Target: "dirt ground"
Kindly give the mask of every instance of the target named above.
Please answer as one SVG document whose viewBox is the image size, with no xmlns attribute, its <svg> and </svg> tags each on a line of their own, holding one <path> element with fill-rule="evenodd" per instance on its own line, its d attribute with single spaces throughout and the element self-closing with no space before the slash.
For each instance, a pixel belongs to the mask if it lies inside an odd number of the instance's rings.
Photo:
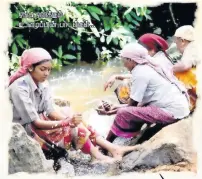
<svg viewBox="0 0 202 179">
<path fill-rule="evenodd" d="M 183 171 L 190 171 L 196 173 L 197 171 L 197 155 L 193 156 L 193 159 L 191 163 L 185 162 L 181 162 L 174 165 L 167 165 L 159 166 L 153 169 L 146 171 L 149 172 L 153 172 L 168 171 L 182 172 Z"/>
</svg>

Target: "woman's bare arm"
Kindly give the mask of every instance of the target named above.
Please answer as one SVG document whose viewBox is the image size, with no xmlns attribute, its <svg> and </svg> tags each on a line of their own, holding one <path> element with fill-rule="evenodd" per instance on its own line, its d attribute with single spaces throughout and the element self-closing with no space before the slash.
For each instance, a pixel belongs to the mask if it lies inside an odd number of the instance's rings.
<svg viewBox="0 0 202 179">
<path fill-rule="evenodd" d="M 66 126 L 68 126 L 68 124 L 69 120 L 61 121 L 46 121 L 38 119 L 35 120 L 31 123 L 37 128 L 43 130 L 47 130 L 59 128 Z"/>
<path fill-rule="evenodd" d="M 51 112 L 48 116 L 49 119 L 55 121 L 64 120 L 66 117 L 60 113 L 56 111 L 52 111 L 54 112 Z"/>
<path fill-rule="evenodd" d="M 183 72 L 188 70 L 192 68 L 192 65 L 190 64 L 185 64 L 181 62 L 176 63 L 173 67 L 173 71 L 174 73 L 179 72 Z"/>
<path fill-rule="evenodd" d="M 116 74 L 116 79 L 119 80 L 129 79 L 133 76 L 130 74 L 118 74 L 117 76 Z"/>
<path fill-rule="evenodd" d="M 66 118 L 61 115 L 60 117 L 59 113 L 55 112 L 53 114 L 53 111 L 50 115 L 49 113 L 49 117 L 54 118 L 54 121 L 46 121 L 38 119 L 33 121 L 33 125 L 37 128 L 44 130 L 48 130 L 53 129 L 64 127 L 66 126 L 75 127 L 79 124 L 82 122 L 80 121 L 82 121 L 80 116 L 76 115 L 74 115 L 71 119 L 70 117 L 66 117 Z"/>
<path fill-rule="evenodd" d="M 111 88 L 117 79 L 118 80 L 130 79 L 132 76 L 131 74 L 119 74 L 117 75 L 112 75 L 107 81 L 104 85 L 104 90 L 105 92 L 107 88 Z"/>
</svg>

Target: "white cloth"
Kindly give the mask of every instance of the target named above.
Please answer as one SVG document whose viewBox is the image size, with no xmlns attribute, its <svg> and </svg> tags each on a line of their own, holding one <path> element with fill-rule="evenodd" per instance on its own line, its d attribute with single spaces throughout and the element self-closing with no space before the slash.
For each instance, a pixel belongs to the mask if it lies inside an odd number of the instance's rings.
<svg viewBox="0 0 202 179">
<path fill-rule="evenodd" d="M 153 68 L 147 65 L 137 65 L 132 71 L 132 84 L 131 89 L 130 98 L 144 105 L 153 105 L 160 108 L 166 112 L 172 115 L 176 119 L 180 119 L 185 117 L 189 115 L 190 110 L 189 109 L 189 104 L 185 95 L 177 88 L 175 84 L 171 84 L 171 82 L 170 82 L 157 73 Z"/>
<path fill-rule="evenodd" d="M 195 42 L 190 42 L 185 49 L 183 54 L 181 60 L 182 63 L 188 66 L 195 66 L 199 64 L 200 63 L 200 59 L 198 55 L 198 50 L 196 45 Z"/>
<path fill-rule="evenodd" d="M 194 41 L 195 37 L 194 36 L 194 30 L 193 26 L 189 25 L 185 25 L 180 27 L 176 30 L 176 31 L 174 35 L 176 37 L 177 37 L 190 41 Z"/>
</svg>

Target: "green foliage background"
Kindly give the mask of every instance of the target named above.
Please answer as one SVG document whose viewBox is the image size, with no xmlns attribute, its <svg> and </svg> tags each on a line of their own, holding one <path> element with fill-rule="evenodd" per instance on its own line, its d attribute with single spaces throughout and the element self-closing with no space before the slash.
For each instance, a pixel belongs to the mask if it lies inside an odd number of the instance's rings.
<svg viewBox="0 0 202 179">
<path fill-rule="evenodd" d="M 120 49 L 128 42 L 130 42 L 136 39 L 135 35 L 139 30 L 141 23 L 147 21 L 151 21 L 150 15 L 151 11 L 146 7 L 140 7 L 136 8 L 123 6 L 118 4 L 107 3 L 99 4 L 84 4 L 66 3 L 56 7 L 51 6 L 43 7 L 34 7 L 29 5 L 17 4 L 12 4 L 11 6 L 13 25 L 12 33 L 13 35 L 13 41 L 9 47 L 11 61 L 10 62 L 10 72 L 12 73 L 18 66 L 19 57 L 23 51 L 25 49 L 38 46 L 45 48 L 50 52 L 54 59 L 54 68 L 61 70 L 62 66 L 73 64 L 81 60 L 88 61 L 88 59 L 84 59 L 86 54 L 90 56 L 91 61 L 99 60 L 103 63 L 112 58 L 116 57 Z M 59 18 L 25 17 L 26 13 L 34 14 L 39 13 L 48 12 L 57 13 L 58 17 Z M 39 26 L 43 23 L 50 23 L 53 22 L 60 24 L 61 27 L 36 27 L 37 25 Z M 78 28 L 74 26 L 76 22 L 84 23 L 84 28 Z M 20 23 L 31 26 L 35 23 L 35 27 L 29 27 L 24 28 L 18 27 Z M 89 22 L 92 26 L 89 27 L 85 22 Z M 88 46 L 90 50 L 86 50 L 85 46 Z M 91 52 L 94 56 L 89 55 Z"/>
</svg>

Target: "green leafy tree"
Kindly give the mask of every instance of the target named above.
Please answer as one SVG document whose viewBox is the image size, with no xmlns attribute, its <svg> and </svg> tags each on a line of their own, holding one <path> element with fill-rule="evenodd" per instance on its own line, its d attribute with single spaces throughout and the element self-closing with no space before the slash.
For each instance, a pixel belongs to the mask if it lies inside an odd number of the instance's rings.
<svg viewBox="0 0 202 179">
<path fill-rule="evenodd" d="M 80 61 L 83 53 L 90 53 L 92 52 L 87 52 L 82 48 L 86 43 L 90 44 L 94 52 L 97 56 L 97 60 L 106 61 L 116 57 L 120 49 L 127 43 L 136 39 L 134 33 L 139 30 L 142 21 L 150 21 L 151 19 L 150 15 L 151 11 L 146 7 L 140 7 L 136 8 L 132 7 L 125 7 L 119 4 L 106 3 L 100 4 L 86 4 L 66 3 L 54 7 L 52 6 L 42 7 L 19 4 L 13 4 L 11 8 L 12 12 L 13 28 L 12 30 L 13 34 L 13 41 L 10 47 L 10 54 L 20 55 L 23 50 L 32 47 L 30 43 L 29 35 L 32 34 L 40 33 L 43 38 L 45 35 L 47 42 L 50 37 L 54 37 L 59 43 L 51 43 L 43 47 L 50 50 L 54 59 L 54 67 L 59 70 L 65 65 L 71 65 L 72 63 Z M 36 16 L 39 13 L 45 13 L 50 11 L 54 17 L 47 18 Z M 49 27 L 40 27 L 41 24 L 49 24 Z M 21 28 L 20 24 L 27 27 Z M 29 13 L 30 17 L 25 16 Z"/>
</svg>

